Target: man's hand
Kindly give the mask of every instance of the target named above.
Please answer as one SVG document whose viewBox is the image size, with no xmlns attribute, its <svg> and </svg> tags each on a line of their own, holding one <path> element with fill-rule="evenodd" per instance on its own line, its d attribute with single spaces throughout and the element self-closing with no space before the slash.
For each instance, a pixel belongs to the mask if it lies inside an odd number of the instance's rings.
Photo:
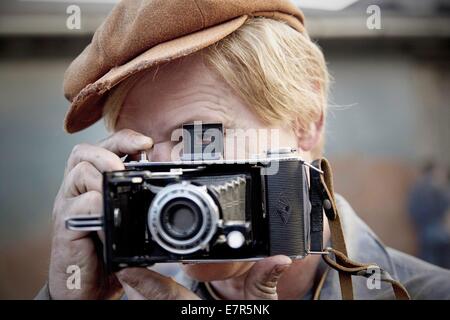
<svg viewBox="0 0 450 320">
<path fill-rule="evenodd" d="M 121 285 L 114 276 L 107 277 L 104 271 L 101 256 L 97 252 L 98 247 L 95 243 L 98 239 L 97 235 L 88 232 L 70 231 L 65 229 L 65 219 L 69 217 L 103 213 L 102 178 L 102 172 L 125 169 L 120 157 L 126 154 L 135 154 L 142 150 L 150 149 L 153 144 L 152 139 L 136 132 L 131 130 L 121 130 L 96 145 L 83 144 L 75 146 L 68 160 L 63 181 L 54 203 L 53 216 L 53 235 L 49 276 L 49 289 L 52 299 L 108 299 L 121 292 Z M 69 275 L 66 271 L 69 265 L 77 265 L 81 272 L 81 289 L 68 290 L 66 282 Z"/>
<path fill-rule="evenodd" d="M 199 299 L 195 294 L 177 283 L 172 279 L 145 268 L 130 268 L 122 270 L 115 275 L 106 275 L 100 255 L 97 251 L 98 247 L 94 242 L 99 241 L 97 234 L 86 232 L 65 230 L 65 220 L 70 217 L 103 213 L 102 180 L 102 172 L 125 169 L 120 157 L 126 154 L 135 154 L 142 150 L 150 149 L 154 142 L 149 138 L 131 130 L 122 130 L 96 145 L 83 144 L 75 146 L 69 158 L 63 181 L 54 203 L 53 218 L 53 236 L 49 276 L 49 291 L 52 299 L 107 299 L 119 295 L 123 288 L 129 299 Z M 244 285 L 244 299 L 277 299 L 276 286 L 281 273 L 290 265 L 291 261 L 287 256 L 274 256 L 257 262 L 247 273 Z M 70 274 L 65 273 L 69 265 L 76 265 L 80 268 L 81 280 L 81 289 L 67 289 L 67 280 Z"/>
<path fill-rule="evenodd" d="M 267 258 L 257 262 L 255 264 L 248 273 L 244 283 L 244 298 L 250 300 L 259 299 L 274 300 L 278 300 L 277 287 L 278 281 L 282 274 L 290 267 L 292 260 L 286 256 L 279 255 Z"/>
<path fill-rule="evenodd" d="M 133 300 L 137 300 L 150 299 L 155 300 L 159 299 L 163 300 L 170 299 L 178 300 L 189 299 L 199 299 L 199 297 L 178 283 L 173 279 L 144 268 L 128 268 L 122 270 L 116 274 L 125 291 L 128 299 Z M 291 259 L 285 256 L 278 255 L 264 259 L 255 263 L 250 270 L 246 273 L 243 286 L 244 290 L 243 295 L 244 299 L 257 299 L 278 300 L 277 283 L 282 274 L 292 263 Z M 239 299 L 242 295 L 239 297 L 227 297 L 234 299 Z"/>
</svg>

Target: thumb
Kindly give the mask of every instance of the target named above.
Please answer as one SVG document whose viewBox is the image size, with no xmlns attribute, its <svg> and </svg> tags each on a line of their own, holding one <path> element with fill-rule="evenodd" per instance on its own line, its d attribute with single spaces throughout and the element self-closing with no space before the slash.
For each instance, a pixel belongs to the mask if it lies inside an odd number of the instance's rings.
<svg viewBox="0 0 450 320">
<path fill-rule="evenodd" d="M 255 264 L 250 270 L 245 280 L 244 287 L 244 291 L 245 299 L 261 299 L 276 300 L 278 299 L 277 290 L 277 283 L 283 272 L 288 269 L 292 262 L 292 261 L 289 257 L 281 255 L 269 257 L 255 263 Z"/>
<path fill-rule="evenodd" d="M 146 299 L 155 300 L 196 299 L 200 299 L 195 294 L 176 282 L 172 278 L 164 276 L 154 271 L 144 268 L 127 268 L 115 273 L 124 290 L 129 300 L 135 299 L 140 300 Z"/>
<path fill-rule="evenodd" d="M 121 282 L 125 294 L 128 300 L 147 300 L 141 293 L 126 283 L 125 282 Z"/>
</svg>

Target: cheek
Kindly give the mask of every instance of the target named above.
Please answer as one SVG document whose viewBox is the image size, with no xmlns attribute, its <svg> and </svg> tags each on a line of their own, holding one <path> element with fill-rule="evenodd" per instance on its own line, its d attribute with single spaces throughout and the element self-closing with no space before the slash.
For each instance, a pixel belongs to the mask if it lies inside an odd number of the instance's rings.
<svg viewBox="0 0 450 320">
<path fill-rule="evenodd" d="M 240 276 L 248 270 L 254 263 L 233 262 L 235 263 L 223 263 L 201 264 L 182 264 L 182 267 L 185 273 L 190 277 L 198 281 L 204 282 L 218 280 L 223 280 Z"/>
</svg>

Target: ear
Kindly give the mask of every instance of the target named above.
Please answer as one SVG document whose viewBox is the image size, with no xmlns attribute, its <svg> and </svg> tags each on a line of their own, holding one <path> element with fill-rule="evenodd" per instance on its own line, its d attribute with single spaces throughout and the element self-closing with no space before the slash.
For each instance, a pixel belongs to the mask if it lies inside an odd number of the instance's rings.
<svg viewBox="0 0 450 320">
<path fill-rule="evenodd" d="M 304 151 L 310 151 L 316 147 L 320 142 L 323 129 L 324 119 L 323 111 L 317 121 L 310 123 L 307 129 L 301 127 L 300 124 L 301 123 L 300 118 L 296 118 L 294 125 L 294 132 L 297 138 L 297 143 L 299 148 Z"/>
</svg>

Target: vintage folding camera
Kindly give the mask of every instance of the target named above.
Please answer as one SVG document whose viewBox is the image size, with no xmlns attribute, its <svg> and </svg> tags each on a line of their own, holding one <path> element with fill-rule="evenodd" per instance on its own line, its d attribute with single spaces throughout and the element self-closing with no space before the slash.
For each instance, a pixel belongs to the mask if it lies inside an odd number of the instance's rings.
<svg viewBox="0 0 450 320">
<path fill-rule="evenodd" d="M 322 241 L 322 210 L 315 210 L 317 217 L 311 217 L 312 210 L 307 175 L 308 164 L 296 156 L 291 148 L 268 153 L 265 158 L 250 161 L 225 161 L 220 158 L 223 151 L 223 129 L 221 124 L 202 124 L 200 131 L 197 125 L 184 125 L 182 131 L 190 136 L 184 138 L 183 161 L 154 163 L 144 160 L 127 162 L 125 170 L 104 173 L 104 214 L 101 221 L 88 217 L 67 220 L 66 224 L 69 229 L 95 230 L 101 225 L 105 233 L 104 253 L 107 266 L 111 270 L 134 266 L 144 266 L 164 262 L 217 262 L 233 260 L 248 261 L 280 254 L 296 259 L 303 258 L 315 248 L 321 251 Z M 204 152 L 213 141 L 215 146 L 212 152 Z M 220 133 L 214 137 L 207 133 L 212 131 Z M 314 228 L 315 235 L 311 238 L 311 228 Z"/>
</svg>

